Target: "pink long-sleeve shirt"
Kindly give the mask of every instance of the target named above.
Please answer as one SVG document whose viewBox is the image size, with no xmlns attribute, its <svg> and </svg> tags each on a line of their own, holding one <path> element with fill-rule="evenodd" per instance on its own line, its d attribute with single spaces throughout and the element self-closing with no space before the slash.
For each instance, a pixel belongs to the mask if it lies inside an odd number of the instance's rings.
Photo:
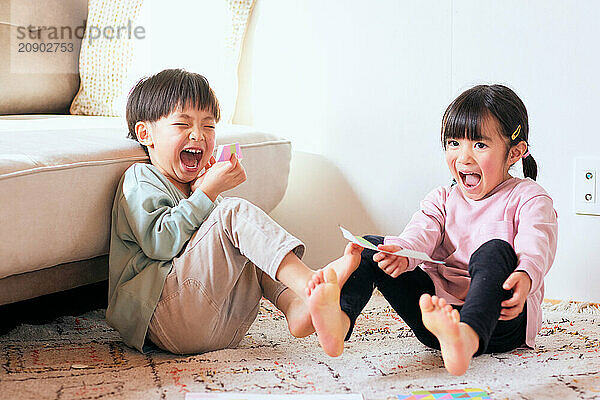
<svg viewBox="0 0 600 400">
<path fill-rule="evenodd" d="M 451 304 L 459 305 L 463 304 L 470 285 L 468 266 L 471 255 L 484 243 L 495 238 L 505 240 L 513 247 L 518 258 L 517 271 L 525 271 L 531 279 L 532 285 L 527 300 L 527 325 L 526 344 L 534 348 L 535 338 L 541 327 L 541 306 L 544 296 L 544 278 L 553 263 L 557 246 L 557 215 L 551 198 L 541 186 L 531 179 L 510 178 L 499 185 L 483 199 L 473 200 L 465 197 L 457 186 L 446 186 L 435 189 L 422 200 L 420 209 L 414 215 L 400 236 L 385 236 L 384 244 L 395 244 L 407 249 L 423 251 L 435 260 L 445 261 L 446 265 L 424 262 L 420 267 L 433 279 L 437 296 L 444 298 Z M 421 261 L 409 258 L 408 270 L 413 270 Z"/>
</svg>

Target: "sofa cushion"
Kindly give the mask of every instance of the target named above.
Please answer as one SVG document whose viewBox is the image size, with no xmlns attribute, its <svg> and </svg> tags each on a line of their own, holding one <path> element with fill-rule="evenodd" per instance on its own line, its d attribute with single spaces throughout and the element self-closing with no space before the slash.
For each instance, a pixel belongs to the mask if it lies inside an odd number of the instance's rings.
<svg viewBox="0 0 600 400">
<path fill-rule="evenodd" d="M 87 13 L 87 0 L 61 0 L 39 1 L 34 3 L 30 1 L 0 0 L 0 86 L 1 90 L 0 103 L 0 114 L 37 113 L 66 113 L 79 87 L 78 61 L 81 44 L 80 36 L 61 34 L 59 39 L 54 38 L 52 29 L 36 30 L 28 32 L 27 28 L 40 26 L 53 28 L 68 27 L 75 29 L 84 25 Z M 39 49 L 42 44 L 47 51 L 34 51 Z M 48 47 L 50 43 L 54 44 L 52 48 Z"/>
<path fill-rule="evenodd" d="M 154 0 L 122 0 L 105 1 L 93 0 L 89 2 L 88 26 L 123 26 L 131 24 L 131 40 L 116 40 L 100 37 L 93 40 L 83 40 L 80 61 L 81 87 L 71 106 L 71 114 L 123 116 L 128 93 L 141 78 L 155 74 L 166 68 L 181 68 L 205 75 L 220 101 L 222 121 L 229 122 L 233 118 L 238 88 L 238 67 L 243 40 L 254 0 L 225 1 L 221 0 L 176 0 L 172 1 Z"/>
<path fill-rule="evenodd" d="M 126 122 L 120 118 L 58 115 L 0 116 L 0 205 L 0 253 L 4 257 L 0 266 L 0 278 L 15 274 L 32 271 L 59 264 L 91 258 L 107 253 L 112 202 L 117 184 L 123 172 L 134 162 L 146 162 L 147 157 L 138 143 L 126 137 Z M 286 190 L 291 152 L 290 142 L 270 134 L 261 133 L 244 126 L 217 126 L 217 144 L 240 142 L 244 156 L 243 164 L 246 168 L 248 180 L 224 196 L 243 196 L 268 212 L 278 204 Z"/>
</svg>

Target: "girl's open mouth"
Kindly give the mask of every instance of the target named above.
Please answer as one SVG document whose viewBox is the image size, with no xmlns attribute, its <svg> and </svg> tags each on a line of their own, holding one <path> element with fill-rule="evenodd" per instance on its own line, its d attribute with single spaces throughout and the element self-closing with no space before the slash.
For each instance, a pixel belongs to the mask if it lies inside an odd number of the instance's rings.
<svg viewBox="0 0 600 400">
<path fill-rule="evenodd" d="M 196 171 L 200 168 L 200 164 L 203 155 L 203 151 L 199 149 L 184 149 L 180 154 L 180 159 L 185 170 L 192 172 Z"/>
<path fill-rule="evenodd" d="M 459 172 L 460 177 L 464 187 L 468 190 L 472 190 L 474 189 L 480 184 L 481 180 L 481 175 L 476 173 L 467 173 Z"/>
</svg>

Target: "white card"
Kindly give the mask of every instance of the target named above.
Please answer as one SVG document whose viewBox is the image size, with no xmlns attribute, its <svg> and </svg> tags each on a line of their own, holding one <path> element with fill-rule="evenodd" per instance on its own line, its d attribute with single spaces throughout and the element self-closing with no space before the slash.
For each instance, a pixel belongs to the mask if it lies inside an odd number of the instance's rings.
<svg viewBox="0 0 600 400">
<path fill-rule="evenodd" d="M 343 227 L 339 226 L 342 232 L 344 237 L 348 240 L 365 248 L 389 254 L 407 257 L 430 262 L 441 264 L 446 264 L 442 261 L 432 260 L 426 253 L 418 251 L 407 249 L 403 249 L 399 251 L 395 252 L 391 252 L 380 250 L 376 246 L 369 242 L 365 239 L 359 236 L 354 235 Z"/>
</svg>

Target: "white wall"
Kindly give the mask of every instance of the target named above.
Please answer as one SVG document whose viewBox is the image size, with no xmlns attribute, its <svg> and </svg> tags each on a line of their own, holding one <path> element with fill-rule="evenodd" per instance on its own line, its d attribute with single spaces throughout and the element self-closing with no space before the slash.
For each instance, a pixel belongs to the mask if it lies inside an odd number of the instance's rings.
<svg viewBox="0 0 600 400">
<path fill-rule="evenodd" d="M 555 264 L 546 280 L 548 298 L 600 301 L 600 217 L 576 216 L 572 211 L 572 164 L 575 156 L 600 157 L 600 135 L 595 130 L 600 91 L 597 18 L 600 13 L 600 3 L 593 1 L 504 1 L 500 2 L 460 1 L 451 2 L 379 0 L 375 1 L 257 0 L 240 66 L 240 95 L 234 121 L 257 126 L 293 140 L 295 150 L 288 193 L 273 215 L 283 225 L 308 244 L 307 262 L 318 266 L 339 255 L 345 242 L 337 230 L 338 223 L 357 233 L 399 234 L 422 198 L 432 188 L 450 182 L 439 141 L 441 115 L 450 101 L 466 88 L 479 83 L 504 83 L 516 90 L 529 108 L 532 152 L 539 165 L 539 181 L 554 198 L 559 217 L 559 247 Z"/>
</svg>

